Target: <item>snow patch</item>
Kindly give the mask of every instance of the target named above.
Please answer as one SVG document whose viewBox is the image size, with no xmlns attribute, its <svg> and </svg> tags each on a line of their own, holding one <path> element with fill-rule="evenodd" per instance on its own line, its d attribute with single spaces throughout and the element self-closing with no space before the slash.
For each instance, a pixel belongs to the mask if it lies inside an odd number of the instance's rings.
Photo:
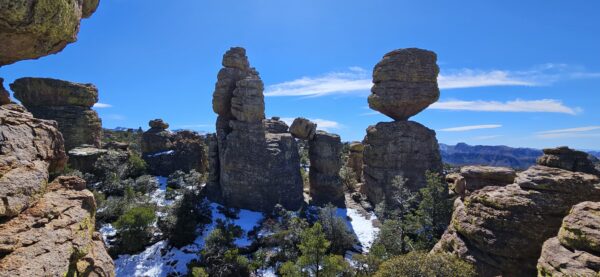
<svg viewBox="0 0 600 277">
<path fill-rule="evenodd" d="M 175 153 L 175 151 L 173 150 L 170 150 L 166 151 L 159 152 L 152 154 L 148 155 L 148 157 L 154 157 L 164 155 L 171 155 Z"/>
<path fill-rule="evenodd" d="M 363 252 L 368 252 L 374 241 L 379 231 L 378 227 L 374 226 L 373 221 L 377 219 L 376 215 L 372 212 L 369 212 L 366 216 L 362 214 L 356 209 L 349 208 L 345 209 L 339 208 L 337 210 L 337 215 L 345 219 L 351 231 L 356 235 L 359 242 L 362 247 Z"/>
</svg>

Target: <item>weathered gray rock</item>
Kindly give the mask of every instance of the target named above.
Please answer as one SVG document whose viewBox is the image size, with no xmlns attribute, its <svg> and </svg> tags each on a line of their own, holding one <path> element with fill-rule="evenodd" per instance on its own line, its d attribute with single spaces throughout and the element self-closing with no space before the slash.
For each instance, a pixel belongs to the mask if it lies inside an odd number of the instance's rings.
<svg viewBox="0 0 600 277">
<path fill-rule="evenodd" d="M 364 181 L 363 190 L 372 203 L 377 204 L 385 199 L 385 195 L 389 195 L 392 181 L 397 176 L 403 176 L 406 180 L 406 185 L 409 190 L 416 191 L 425 186 L 425 173 L 429 171 L 435 173 L 441 173 L 443 167 L 439 151 L 438 143 L 435 135 L 435 131 L 431 130 L 416 122 L 410 121 L 399 121 L 395 122 L 381 122 L 368 128 L 364 141 L 363 174 Z"/>
<path fill-rule="evenodd" d="M 11 103 L 10 96 L 9 92 L 5 89 L 3 85 L 4 79 L 2 78 L 0 78 L 0 105 L 3 105 Z"/>
<path fill-rule="evenodd" d="M 14 92 L 14 96 L 37 118 L 54 120 L 58 123 L 58 127 L 65 140 L 65 149 L 69 150 L 84 144 L 92 145 L 96 147 L 100 147 L 102 134 L 102 128 L 101 121 L 96 112 L 90 108 L 98 101 L 98 92 L 95 86 L 88 84 L 79 84 L 60 80 L 44 78 L 22 78 L 15 81 L 10 87 Z"/>
<path fill-rule="evenodd" d="M 95 163 L 100 157 L 108 152 L 108 150 L 104 149 L 97 148 L 89 146 L 84 145 L 79 147 L 74 148 L 68 151 L 69 161 L 69 165 L 71 169 L 79 170 L 80 172 L 84 172 L 90 173 L 95 171 Z"/>
<path fill-rule="evenodd" d="M 154 154 L 158 152 L 162 152 L 172 150 L 173 146 L 172 137 L 172 132 L 167 130 L 169 124 L 164 123 L 162 119 L 157 119 L 149 121 L 150 130 L 145 131 L 142 135 L 142 139 L 141 143 L 142 153 L 143 156 Z"/>
<path fill-rule="evenodd" d="M 21 106 L 16 104 L 8 104 L 0 106 L 0 218 L 13 217 L 36 202 L 44 192 L 49 173 L 61 171 L 67 160 L 63 145 L 63 138 L 57 127 L 56 122 L 52 121 L 36 119 Z"/>
<path fill-rule="evenodd" d="M 439 72 L 439 68 L 436 63 L 437 57 L 435 53 L 430 51 L 414 48 L 408 48 L 395 50 L 386 54 L 383 58 L 375 67 L 373 73 L 373 81 L 374 85 L 371 90 L 372 94 L 368 97 L 369 107 L 382 113 L 396 120 L 403 121 L 417 114 L 439 99 L 439 91 L 437 83 L 437 77 Z"/>
<path fill-rule="evenodd" d="M 600 202 L 583 202 L 574 206 L 568 216 L 565 217 L 557 237 L 553 237 L 544 243 L 537 267 L 539 276 L 596 276 L 600 270 Z"/>
<path fill-rule="evenodd" d="M 450 174 L 445 178 L 449 183 L 451 189 L 457 194 L 463 197 L 468 193 L 477 190 L 486 186 L 502 186 L 512 184 L 516 177 L 516 173 L 513 169 L 505 167 L 477 166 L 465 166 L 460 169 L 460 173 L 456 174 Z"/>
<path fill-rule="evenodd" d="M 35 59 L 61 51 L 68 44 L 76 41 L 81 18 L 89 17 L 96 10 L 99 0 L 73 0 L 57 1 L 41 0 L 37 1 L 25 0 L 0 0 L 0 40 L 3 44 L 0 48 L 0 66 L 11 64 L 20 60 Z"/>
<path fill-rule="evenodd" d="M 169 128 L 169 124 L 165 122 L 161 119 L 155 119 L 149 121 L 149 125 L 151 129 L 164 130 L 168 129 Z"/>
<path fill-rule="evenodd" d="M 487 186 L 472 193 L 463 200 L 458 198 L 455 202 L 451 225 L 433 250 L 435 252 L 449 252 L 475 264 L 480 276 L 535 276 L 537 262 L 544 242 L 556 234 L 563 218 L 574 204 L 589 200 L 594 201 L 600 200 L 599 178 L 593 175 L 538 165 L 518 174 L 514 184 L 503 186 Z"/>
<path fill-rule="evenodd" d="M 543 149 L 544 154 L 542 157 L 538 158 L 537 163 L 541 165 L 552 167 L 561 168 L 566 170 L 582 172 L 593 174 L 600 175 L 600 172 L 597 171 L 594 164 L 589 158 L 589 154 L 585 153 L 585 152 L 573 150 L 565 146 L 562 147 Z"/>
<path fill-rule="evenodd" d="M 319 205 L 324 205 L 330 203 L 340 207 L 344 206 L 345 199 L 344 194 L 344 189 L 339 174 L 342 164 L 341 156 L 342 152 L 342 144 L 339 136 L 322 131 L 317 131 L 313 139 L 309 141 L 309 148 L 310 168 L 309 172 L 310 188 L 310 195 L 313 203 Z"/>
<path fill-rule="evenodd" d="M 360 142 L 352 142 L 349 146 L 349 152 L 348 159 L 345 166 L 353 170 L 356 176 L 356 180 L 360 183 L 362 181 L 362 177 L 363 157 L 364 145 Z"/>
<path fill-rule="evenodd" d="M 265 120 L 264 107 L 263 84 L 257 71 L 250 67 L 244 48 L 232 48 L 223 56 L 223 67 L 219 73 L 213 96 L 213 109 L 218 115 L 216 125 L 216 135 L 210 138 L 209 153 L 211 168 L 208 187 L 208 197 L 234 207 L 270 212 L 277 203 L 288 209 L 297 209 L 303 204 L 302 185 L 299 166 L 299 156 L 295 139 L 287 132 L 288 126 L 277 118 Z"/>
<path fill-rule="evenodd" d="M 60 177 L 48 186 L 48 191 L 35 204 L 19 215 L 7 221 L 0 223 L 0 252 L 3 256 L 0 260 L 0 276 L 114 276 L 114 263 L 106 251 L 100 235 L 94 231 L 96 206 L 93 194 L 85 188 L 85 181 L 76 177 Z"/>
<path fill-rule="evenodd" d="M 295 119 L 290 127 L 290 133 L 295 137 L 299 139 L 308 140 L 312 140 L 316 134 L 317 128 L 317 124 L 305 118 L 300 117 Z"/>
</svg>

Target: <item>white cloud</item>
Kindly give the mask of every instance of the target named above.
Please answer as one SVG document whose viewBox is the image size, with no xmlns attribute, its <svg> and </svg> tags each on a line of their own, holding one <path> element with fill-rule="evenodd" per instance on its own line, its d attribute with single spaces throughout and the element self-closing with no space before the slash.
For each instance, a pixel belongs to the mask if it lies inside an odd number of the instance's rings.
<svg viewBox="0 0 600 277">
<path fill-rule="evenodd" d="M 490 124 L 486 125 L 474 125 L 466 126 L 456 127 L 441 129 L 438 131 L 453 132 L 460 132 L 476 130 L 485 129 L 493 129 L 502 127 L 502 125 L 496 124 Z"/>
<path fill-rule="evenodd" d="M 552 99 L 530 100 L 524 100 L 516 99 L 516 100 L 504 102 L 494 101 L 482 101 L 484 100 L 470 101 L 456 100 L 442 101 L 432 104 L 429 109 L 446 110 L 469 111 L 494 112 L 536 112 L 559 113 L 574 115 L 582 111 L 581 109 L 576 107 L 574 108 L 566 106 L 559 100 Z"/>
<path fill-rule="evenodd" d="M 561 80 L 589 78 L 600 78 L 600 73 L 594 72 L 586 72 L 584 68 L 560 64 L 550 63 L 536 66 L 529 70 L 522 71 L 465 69 L 451 70 L 441 73 L 438 77 L 438 84 L 440 89 L 453 89 L 498 86 L 541 86 L 548 85 Z M 314 77 L 306 77 L 267 86 L 265 96 L 300 96 L 315 97 L 336 94 L 351 94 L 368 95 L 372 85 L 371 76 L 366 69 L 354 66 L 345 71 L 339 72 L 334 72 Z"/>
<path fill-rule="evenodd" d="M 113 106 L 111 104 L 103 103 L 95 103 L 93 106 L 93 108 L 109 108 Z"/>
<path fill-rule="evenodd" d="M 543 139 L 569 138 L 589 138 L 600 137 L 600 133 L 588 133 L 592 131 L 600 130 L 600 126 L 582 126 L 584 127 L 579 127 L 563 129 L 549 130 L 536 133 L 536 137 Z"/>
<path fill-rule="evenodd" d="M 316 118 L 318 119 L 308 119 L 317 124 L 317 129 L 323 130 L 326 131 L 330 131 L 335 129 L 339 129 L 343 127 L 343 125 L 338 122 L 329 120 L 321 119 Z M 283 121 L 289 126 L 291 126 L 295 118 L 287 117 L 284 117 L 279 119 Z"/>
</svg>

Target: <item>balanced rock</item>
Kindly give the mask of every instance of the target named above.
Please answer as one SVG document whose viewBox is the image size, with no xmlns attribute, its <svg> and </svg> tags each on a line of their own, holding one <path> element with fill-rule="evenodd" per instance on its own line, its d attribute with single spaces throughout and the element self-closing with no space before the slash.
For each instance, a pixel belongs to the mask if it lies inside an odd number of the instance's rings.
<svg viewBox="0 0 600 277">
<path fill-rule="evenodd" d="M 0 105 L 10 104 L 11 103 L 10 96 L 9 92 L 5 89 L 3 85 L 4 79 L 2 78 L 0 78 Z"/>
<path fill-rule="evenodd" d="M 356 176 L 356 180 L 360 183 L 362 179 L 363 156 L 364 146 L 361 142 L 353 142 L 349 144 L 349 152 L 348 159 L 345 166 L 353 170 Z"/>
<path fill-rule="evenodd" d="M 403 121 L 417 114 L 439 99 L 439 91 L 437 81 L 437 77 L 439 72 L 439 68 L 436 63 L 437 57 L 435 53 L 430 51 L 414 48 L 408 48 L 395 50 L 386 54 L 383 58 L 375 67 L 373 73 L 373 82 L 372 93 L 368 99 L 369 107 L 382 113 L 396 120 Z"/>
<path fill-rule="evenodd" d="M 312 202 L 318 205 L 323 205 L 329 203 L 342 207 L 345 201 L 343 185 L 339 174 L 342 164 L 341 156 L 342 152 L 342 144 L 339 136 L 322 131 L 317 131 L 313 139 L 309 141 L 309 148 L 310 168 L 309 172 L 310 188 L 310 193 Z"/>
<path fill-rule="evenodd" d="M 473 192 L 463 199 L 457 198 L 454 204 L 454 210 L 451 223 L 446 232 L 432 251 L 453 253 L 475 265 L 480 276 L 535 276 L 536 266 L 544 242 L 555 235 L 561 224 L 562 218 L 567 215 L 572 206 L 583 201 L 600 201 L 599 177 L 593 175 L 537 165 L 517 174 L 514 184 L 503 186 L 487 186 Z"/>
<path fill-rule="evenodd" d="M 295 137 L 299 139 L 308 140 L 312 140 L 316 133 L 317 128 L 317 124 L 305 118 L 300 117 L 295 119 L 290 127 L 290 133 Z"/>
<path fill-rule="evenodd" d="M 439 146 L 436 138 L 435 131 L 431 130 L 416 122 L 410 121 L 398 121 L 394 122 L 381 122 L 373 126 L 369 126 L 364 141 L 363 172 L 364 184 L 362 189 L 372 203 L 377 204 L 384 200 L 386 195 L 390 195 L 392 187 L 392 180 L 399 175 L 406 179 L 406 187 L 413 191 L 417 191 L 426 185 L 426 172 L 441 173 L 443 167 L 439 151 Z"/>
<path fill-rule="evenodd" d="M 150 129 L 143 133 L 142 138 L 142 157 L 148 165 L 148 170 L 151 174 L 161 176 L 167 176 L 176 171 L 181 170 L 187 172 L 194 170 L 200 173 L 206 173 L 208 164 L 204 138 L 195 132 L 184 130 L 173 133 L 167 129 L 169 125 L 161 119 L 156 119 L 149 122 Z"/>
<path fill-rule="evenodd" d="M 35 59 L 61 51 L 68 44 L 76 41 L 81 19 L 89 17 L 96 9 L 100 0 L 75 0 L 53 1 L 7 0 L 0 0 L 0 40 L 3 44 L 0 48 L 0 66 L 11 64 L 17 61 L 29 59 Z"/>
<path fill-rule="evenodd" d="M 41 197 L 37 203 L 16 217 L 0 223 L 0 252 L 3 256 L 0 260 L 0 276 L 114 276 L 114 263 L 106 251 L 100 234 L 94 231 L 96 206 L 93 194 L 85 188 L 85 181 L 77 177 L 58 177 L 55 181 L 48 185 L 47 192 Z"/>
<path fill-rule="evenodd" d="M 36 202 L 43 193 L 49 174 L 62 170 L 67 160 L 63 144 L 63 138 L 57 127 L 56 122 L 46 120 L 36 119 L 21 106 L 16 104 L 7 104 L 0 106 L 0 197 L 0 218 L 13 217 Z"/>
<path fill-rule="evenodd" d="M 565 217 L 557 237 L 551 238 L 544 243 L 541 254 L 537 264 L 538 276 L 596 276 L 600 270 L 600 202 L 583 202 L 574 206 L 568 216 Z"/>
<path fill-rule="evenodd" d="M 14 96 L 37 118 L 53 120 L 57 121 L 59 129 L 65 140 L 65 149 L 69 150 L 84 144 L 92 145 L 96 147 L 100 147 L 102 134 L 102 128 L 101 121 L 96 112 L 90 108 L 98 101 L 98 90 L 93 84 L 82 84 L 53 79 L 43 78 L 22 78 L 15 81 L 10 87 L 14 92 Z"/>
<path fill-rule="evenodd" d="M 543 149 L 544 155 L 538 159 L 537 163 L 541 165 L 545 165 L 551 167 L 561 168 L 566 170 L 582 172 L 587 173 L 600 175 L 600 172 L 597 171 L 594 164 L 589 158 L 589 154 L 585 153 L 585 152 L 573 150 L 564 146 L 562 147 Z"/>
<path fill-rule="evenodd" d="M 213 95 L 213 109 L 218 115 L 216 125 L 216 136 L 210 138 L 209 153 L 211 167 L 208 194 L 212 199 L 234 207 L 270 212 L 277 203 L 288 209 L 296 210 L 303 204 L 302 183 L 299 166 L 299 155 L 295 140 L 287 131 L 287 125 L 278 119 L 265 120 L 264 109 L 264 86 L 257 71 L 250 67 L 244 48 L 235 47 L 226 52 L 223 58 L 223 67 L 219 72 Z"/>
</svg>

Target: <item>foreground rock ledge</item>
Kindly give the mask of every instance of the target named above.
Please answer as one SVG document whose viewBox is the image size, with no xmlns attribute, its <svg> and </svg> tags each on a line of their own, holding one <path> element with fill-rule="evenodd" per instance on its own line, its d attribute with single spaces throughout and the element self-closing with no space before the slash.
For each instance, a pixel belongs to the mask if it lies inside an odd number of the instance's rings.
<svg viewBox="0 0 600 277">
<path fill-rule="evenodd" d="M 0 224 L 0 276 L 114 276 L 114 264 L 104 247 L 100 234 L 94 231 L 96 205 L 93 194 L 85 189 L 85 181 L 76 177 L 58 177 L 55 181 L 48 185 L 48 192 L 34 205 L 16 217 Z"/>
</svg>

